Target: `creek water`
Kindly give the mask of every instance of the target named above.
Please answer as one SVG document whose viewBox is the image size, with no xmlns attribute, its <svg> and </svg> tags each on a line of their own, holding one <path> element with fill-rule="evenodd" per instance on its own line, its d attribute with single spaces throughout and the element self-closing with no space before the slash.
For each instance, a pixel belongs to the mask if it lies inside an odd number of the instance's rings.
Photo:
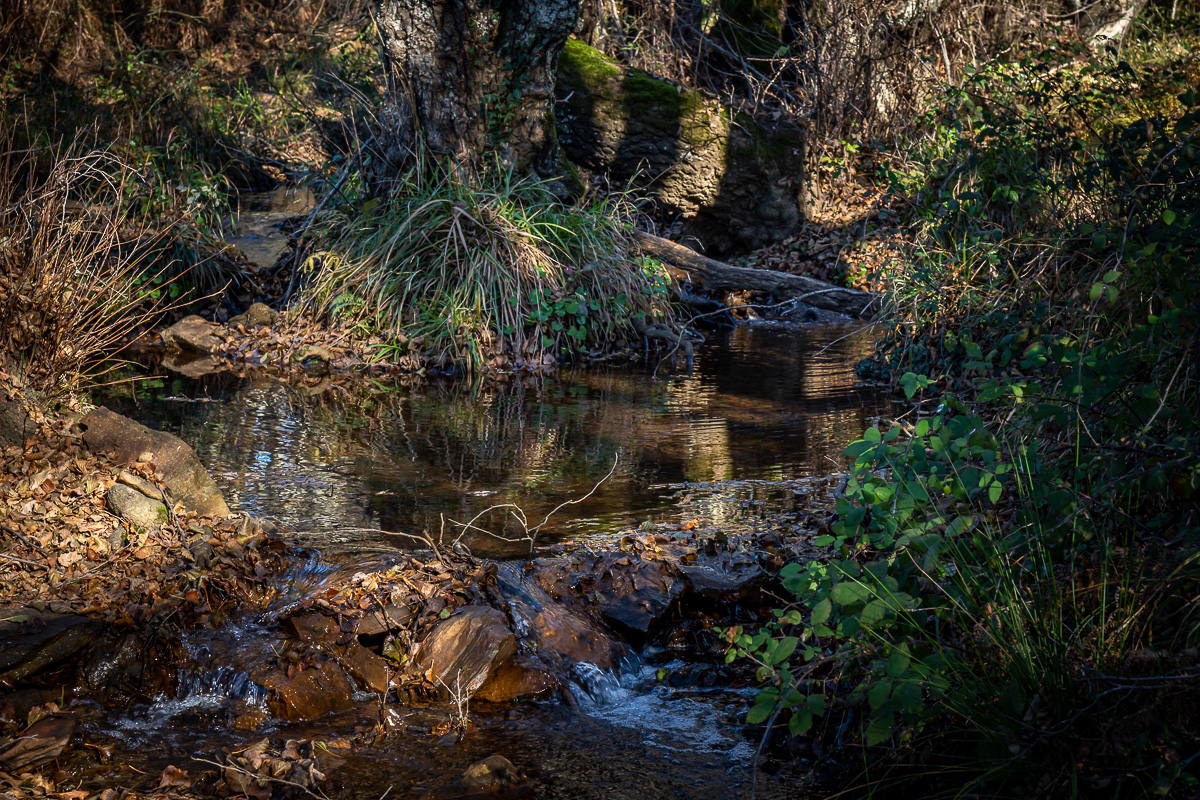
<svg viewBox="0 0 1200 800">
<path fill-rule="evenodd" d="M 177 433 L 194 447 L 234 509 L 277 520 L 293 531 L 294 541 L 320 554 L 283 577 L 290 597 L 317 590 L 332 572 L 359 568 L 411 543 L 397 532 L 460 538 L 479 556 L 517 560 L 554 541 L 602 537 L 641 523 L 703 518 L 721 528 L 739 528 L 795 509 L 798 483 L 842 468 L 841 450 L 888 408 L 885 397 L 857 385 L 853 365 L 865 355 L 868 338 L 847 328 L 743 326 L 713 333 L 696 354 L 694 369 L 653 377 L 643 364 L 591 367 L 479 386 L 448 380 L 382 384 L 354 394 L 325 386 L 320 392 L 263 375 L 222 374 L 130 384 L 106 403 L 143 423 Z M 697 685 L 673 686 L 660 678 L 697 660 L 686 651 L 651 641 L 620 675 L 581 667 L 576 673 L 577 706 L 551 701 L 470 706 L 474 729 L 459 742 L 429 733 L 448 714 L 445 708 L 395 708 L 403 731 L 353 756 L 337 773 L 348 798 L 419 797 L 430 787 L 452 781 L 468 764 L 496 752 L 530 774 L 533 796 L 558 798 L 723 798 L 749 795 L 755 742 L 744 734 L 739 720 L 753 689 Z M 283 738 L 332 738 L 371 728 L 382 713 L 372 694 L 353 710 L 302 725 L 271 722 L 256 731 L 230 730 L 214 711 L 232 702 L 261 707 L 261 690 L 246 680 L 244 665 L 265 656 L 276 635 L 260 617 L 248 616 L 188 637 L 190 661 L 177 693 L 104 717 L 93 732 L 142 757 L 147 771 L 271 734 Z M 804 797 L 803 761 L 784 773 L 756 776 L 758 797 Z"/>
</svg>

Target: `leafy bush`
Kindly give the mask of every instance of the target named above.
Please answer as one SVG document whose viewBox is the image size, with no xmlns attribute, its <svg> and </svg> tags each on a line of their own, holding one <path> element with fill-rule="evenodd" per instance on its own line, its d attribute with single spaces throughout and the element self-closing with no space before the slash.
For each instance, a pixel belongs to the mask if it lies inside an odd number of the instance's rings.
<svg viewBox="0 0 1200 800">
<path fill-rule="evenodd" d="M 948 91 L 948 103 L 931 116 L 925 144 L 893 162 L 887 175 L 908 214 L 914 264 L 893 289 L 893 322 L 863 373 L 887 379 L 918 404 L 916 421 L 870 431 L 845 451 L 853 463 L 831 532 L 817 540 L 827 558 L 783 567 L 779 577 L 790 600 L 762 630 L 728 629 L 729 658 L 750 658 L 766 686 L 747 714 L 751 724 L 786 720 L 790 732 L 835 746 L 853 718 L 882 772 L 887 744 L 921 749 L 923 794 L 1030 793 L 1091 795 L 1103 788 L 1162 796 L 1196 789 L 1200 731 L 1186 707 L 1200 699 L 1196 654 L 1200 624 L 1195 602 L 1200 572 L 1200 377 L 1195 356 L 1200 320 L 1195 264 L 1200 253 L 1200 99 L 1190 90 L 1156 106 L 1158 115 L 1126 118 L 1136 76 L 1129 65 L 1056 60 L 997 65 L 982 79 Z"/>
</svg>

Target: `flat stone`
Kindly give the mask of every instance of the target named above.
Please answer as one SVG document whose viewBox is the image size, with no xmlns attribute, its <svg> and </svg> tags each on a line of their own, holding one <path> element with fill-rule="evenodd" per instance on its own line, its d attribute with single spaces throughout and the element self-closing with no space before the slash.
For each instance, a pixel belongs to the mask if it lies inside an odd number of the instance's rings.
<svg viewBox="0 0 1200 800">
<path fill-rule="evenodd" d="M 341 660 L 343 668 L 366 689 L 381 694 L 387 692 L 389 688 L 389 672 L 388 663 L 385 659 L 356 642 L 346 648 Z"/>
<path fill-rule="evenodd" d="M 339 636 L 339 629 L 336 621 L 325 615 L 318 612 L 289 617 L 287 621 L 300 639 L 313 642 L 331 642 Z"/>
<path fill-rule="evenodd" d="M 528 778 L 505 757 L 498 755 L 492 755 L 468 767 L 457 780 L 450 784 L 433 789 L 422 796 L 421 800 L 452 800 L 460 798 L 512 797 L 514 790 L 520 790 L 529 784 Z"/>
<path fill-rule="evenodd" d="M 492 670 L 515 653 L 516 640 L 503 613 L 488 606 L 467 606 L 437 625 L 421 644 L 415 661 L 426 680 L 450 694 L 471 697 L 487 679 Z"/>
<path fill-rule="evenodd" d="M 680 571 L 687 580 L 692 590 L 702 595 L 718 600 L 735 601 L 741 599 L 746 593 L 764 574 L 756 559 L 748 554 L 734 551 L 725 553 L 713 558 L 702 558 L 693 564 L 680 564 Z"/>
<path fill-rule="evenodd" d="M 124 484 L 117 483 L 110 488 L 105 496 L 109 510 L 126 521 L 143 530 L 156 530 L 170 521 L 169 511 L 163 502 L 151 499 L 141 492 Z"/>
<path fill-rule="evenodd" d="M 388 604 L 371 609 L 359 620 L 356 632 L 359 636 L 374 636 L 398 630 L 407 626 L 412 620 L 416 613 L 413 609 L 407 607 Z"/>
<path fill-rule="evenodd" d="M 30 609 L 10 609 L 4 611 L 6 619 L 25 619 L 24 624 L 6 623 L 0 630 L 0 670 L 9 681 L 15 683 L 33 675 L 78 653 L 98 635 L 102 626 L 100 622 L 80 616 L 43 613 Z"/>
<path fill-rule="evenodd" d="M 76 721 L 73 717 L 54 715 L 42 719 L 32 725 L 0 750 L 0 768 L 9 772 L 15 772 L 52 761 L 58 757 L 68 744 L 73 733 Z"/>
<path fill-rule="evenodd" d="M 305 668 L 290 678 L 283 672 L 274 672 L 265 679 L 263 684 L 270 692 L 267 704 L 275 715 L 292 722 L 314 720 L 326 714 L 347 709 L 353 707 L 352 688 L 344 671 L 335 662 L 326 660 Z"/>
<path fill-rule="evenodd" d="M 168 433 L 155 431 L 104 408 L 97 408 L 81 420 L 84 441 L 92 452 L 109 454 L 117 464 L 127 466 L 138 461 L 143 454 L 149 453 L 159 476 L 171 497 L 183 503 L 185 508 L 207 516 L 228 516 L 230 512 L 219 490 L 191 448 L 180 439 Z"/>
<path fill-rule="evenodd" d="M 164 347 L 173 350 L 189 351 L 207 354 L 213 352 L 224 343 L 223 330 L 221 325 L 209 321 L 198 315 L 190 315 L 159 333 Z"/>
</svg>

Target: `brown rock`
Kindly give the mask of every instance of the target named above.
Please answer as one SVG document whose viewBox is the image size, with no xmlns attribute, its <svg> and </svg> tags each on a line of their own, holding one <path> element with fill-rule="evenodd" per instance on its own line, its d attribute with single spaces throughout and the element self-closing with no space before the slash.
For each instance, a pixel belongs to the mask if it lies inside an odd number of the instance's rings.
<svg viewBox="0 0 1200 800">
<path fill-rule="evenodd" d="M 67 716 L 51 716 L 42 719 L 32 725 L 0 750 L 0 768 L 12 772 L 52 761 L 59 756 L 69 742 L 75 726 L 75 718 Z"/>
<path fill-rule="evenodd" d="M 348 709 L 353 705 L 351 685 L 343 670 L 334 662 L 326 660 L 305 668 L 290 678 L 283 672 L 274 672 L 265 679 L 264 685 L 271 693 L 268 700 L 269 707 L 275 715 L 289 721 L 310 721 L 329 713 Z"/>
<path fill-rule="evenodd" d="M 415 616 L 416 612 L 407 606 L 399 606 L 388 604 L 370 610 L 359 620 L 356 632 L 359 636 L 372 636 L 398 630 L 407 626 Z"/>
<path fill-rule="evenodd" d="M 229 319 L 227 323 L 230 327 L 242 326 L 248 329 L 273 325 L 279 314 L 261 302 L 252 304 L 246 312 Z"/>
<path fill-rule="evenodd" d="M 320 642 L 331 642 L 339 636 L 339 630 L 336 621 L 325 615 L 318 612 L 289 617 L 287 621 L 300 639 L 307 641 Z"/>
<path fill-rule="evenodd" d="M 105 408 L 99 408 L 88 414 L 80 423 L 85 443 L 94 452 L 110 454 L 118 464 L 127 465 L 137 462 L 144 453 L 150 453 L 158 474 L 172 498 L 182 502 L 185 507 L 202 515 L 227 516 L 230 512 L 219 490 L 191 448 L 178 438 L 168 433 L 151 430 Z"/>
<path fill-rule="evenodd" d="M 9 681 L 16 682 L 36 674 L 47 667 L 60 662 L 78 653 L 96 637 L 102 626 L 100 622 L 80 616 L 65 616 L 18 609 L 18 613 L 8 612 L 8 619 L 28 619 L 24 626 L 6 624 L 0 627 L 0 669 Z"/>
<path fill-rule="evenodd" d="M 536 643 L 539 656 L 553 655 L 570 663 L 588 662 L 604 669 L 612 669 L 625 653 L 625 647 L 611 638 L 600 626 L 574 612 L 553 598 L 536 581 L 526 579 L 519 567 L 509 564 L 497 564 L 497 579 L 518 633 L 523 638 L 532 638 Z"/>
<path fill-rule="evenodd" d="M 347 648 L 342 658 L 342 665 L 349 674 L 360 682 L 366 689 L 379 693 L 386 693 L 389 687 L 389 668 L 386 660 L 368 649 L 355 642 Z"/>
<path fill-rule="evenodd" d="M 509 702 L 517 699 L 542 695 L 557 689 L 560 683 L 546 668 L 537 662 L 521 656 L 514 656 L 496 667 L 473 697 L 491 702 Z"/>
<path fill-rule="evenodd" d="M 106 504 L 109 510 L 126 521 L 143 530 L 157 530 L 170 521 L 169 511 L 162 502 L 152 499 L 141 492 L 122 483 L 112 485 L 105 496 Z"/>
<path fill-rule="evenodd" d="M 213 352 L 224 343 L 222 327 L 197 315 L 191 315 L 162 331 L 160 337 L 164 346 L 172 350 L 190 351 L 208 354 Z"/>
<path fill-rule="evenodd" d="M 487 679 L 492 670 L 515 653 L 516 640 L 503 613 L 488 606 L 468 606 L 461 609 L 453 616 L 438 624 L 420 645 L 416 662 L 426 680 L 450 693 L 470 697 Z"/>
<path fill-rule="evenodd" d="M 497 755 L 492 755 L 468 767 L 460 777 L 453 783 L 434 789 L 422 796 L 422 800 L 447 800 L 503 794 L 507 797 L 512 790 L 518 790 L 528 786 L 528 778 L 505 757 Z"/>
</svg>

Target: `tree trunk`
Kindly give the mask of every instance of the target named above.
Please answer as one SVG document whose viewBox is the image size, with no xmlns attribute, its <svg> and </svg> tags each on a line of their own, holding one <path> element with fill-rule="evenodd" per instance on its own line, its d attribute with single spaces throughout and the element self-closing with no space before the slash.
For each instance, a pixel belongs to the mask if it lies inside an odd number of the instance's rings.
<svg viewBox="0 0 1200 800">
<path fill-rule="evenodd" d="M 406 173 L 429 155 L 437 159 L 449 157 L 466 166 L 477 162 L 483 153 L 492 148 L 517 169 L 544 178 L 557 177 L 559 166 L 553 111 L 555 75 L 560 52 L 578 17 L 578 0 L 378 0 L 377 15 L 388 88 L 381 115 L 383 153 L 382 178 Z"/>
</svg>

